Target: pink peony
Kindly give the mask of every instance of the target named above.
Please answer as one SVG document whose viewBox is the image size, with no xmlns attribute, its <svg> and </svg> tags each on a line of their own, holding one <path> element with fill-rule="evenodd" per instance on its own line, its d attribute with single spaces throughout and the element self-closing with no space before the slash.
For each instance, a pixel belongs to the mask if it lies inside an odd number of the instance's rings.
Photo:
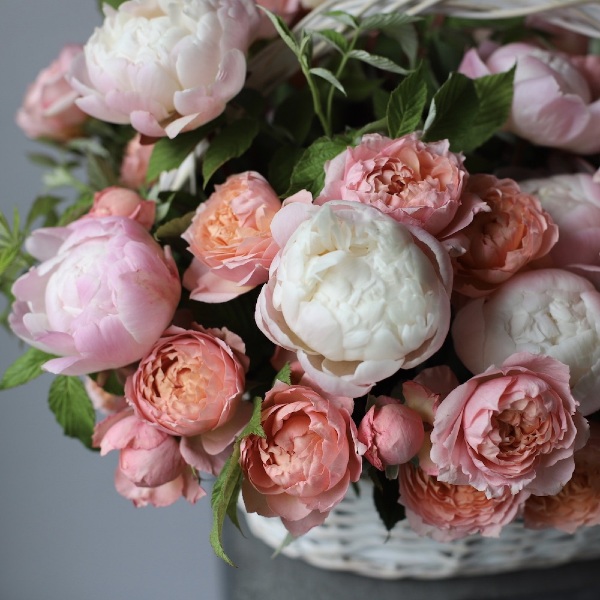
<svg viewBox="0 0 600 600">
<path fill-rule="evenodd" d="M 558 228 L 548 213 L 544 211 L 537 198 L 521 191 L 518 184 L 510 179 L 498 179 L 491 175 L 474 175 L 468 181 L 468 192 L 477 195 L 489 207 L 489 211 L 479 212 L 461 234 L 468 239 L 468 250 L 454 259 L 455 272 L 454 289 L 465 296 L 476 297 L 487 295 L 531 261 L 547 254 L 558 239 Z"/>
<path fill-rule="evenodd" d="M 78 45 L 67 45 L 61 51 L 58 57 L 46 68 L 39 73 L 36 79 L 28 88 L 21 107 L 17 112 L 16 122 L 29 138 L 48 138 L 56 141 L 63 142 L 78 136 L 82 133 L 82 126 L 89 117 L 75 105 L 75 101 L 78 95 L 65 78 L 75 58 L 82 53 L 82 47 Z"/>
<path fill-rule="evenodd" d="M 315 203 L 322 204 L 331 200 L 349 200 L 373 206 L 397 221 L 421 227 L 435 236 L 443 231 L 454 232 L 470 222 L 477 204 L 461 207 L 461 193 L 467 174 L 462 165 L 463 157 L 449 151 L 448 140 L 432 143 L 424 143 L 414 133 L 395 140 L 376 134 L 364 135 L 358 146 L 348 149 L 325 164 L 325 185 Z M 467 197 L 465 202 L 470 203 L 472 197 Z"/>
<path fill-rule="evenodd" d="M 146 229 L 150 230 L 154 223 L 156 208 L 156 202 L 145 200 L 134 191 L 121 187 L 113 186 L 94 193 L 93 205 L 86 217 L 95 218 L 109 216 L 120 216 L 127 217 L 136 221 Z"/>
<path fill-rule="evenodd" d="M 473 373 L 480 373 L 492 365 L 499 365 L 512 354 L 526 352 L 551 356 L 569 367 L 571 388 L 575 397 L 581 404 L 580 410 L 585 416 L 600 408 L 600 293 L 584 278 L 561 269 L 541 269 L 517 274 L 503 284 L 488 297 L 471 300 L 457 312 L 452 329 L 455 350 L 463 364 Z"/>
<path fill-rule="evenodd" d="M 281 517 L 283 524 L 295 536 L 301 535 L 324 521 L 330 510 L 342 500 L 350 483 L 358 480 L 361 472 L 361 461 L 355 426 L 351 418 L 352 402 L 341 404 L 322 396 L 310 388 L 302 386 L 289 386 L 277 381 L 273 388 L 266 395 L 262 407 L 261 423 L 267 437 L 251 436 L 242 440 L 240 461 L 244 474 L 242 490 L 246 510 L 268 517 Z"/>
<path fill-rule="evenodd" d="M 166 506 L 174 502 L 183 495 L 189 502 L 194 503 L 205 494 L 191 468 L 184 461 L 179 450 L 178 440 L 135 416 L 131 408 L 127 408 L 96 425 L 93 441 L 94 447 L 99 447 L 102 456 L 112 450 L 120 450 L 119 463 L 115 479 L 117 491 L 134 502 L 135 506 L 144 506 L 150 504 L 157 506 Z"/>
<path fill-rule="evenodd" d="M 295 352 L 303 370 L 323 390 L 329 393 L 353 397 L 363 396 L 377 382 L 390 376 L 399 369 L 418 365 L 439 349 L 448 332 L 450 312 L 448 289 L 451 285 L 451 267 L 448 254 L 434 238 L 421 229 L 403 225 L 370 206 L 354 202 L 328 202 L 321 207 L 302 202 L 302 195 L 277 213 L 271 227 L 275 241 L 282 248 L 271 266 L 270 279 L 261 291 L 256 308 L 256 322 L 265 335 L 276 344 Z"/>
<path fill-rule="evenodd" d="M 534 529 L 540 529 L 552 527 L 571 534 L 581 527 L 588 527 L 600 524 L 600 429 L 597 424 L 592 423 L 590 438 L 586 446 L 575 454 L 575 470 L 573 476 L 557 494 L 552 496 L 531 496 L 525 504 L 524 516 L 525 526 Z"/>
<path fill-rule="evenodd" d="M 244 86 L 246 75 L 246 52 L 255 34 L 259 19 L 258 10 L 252 0 L 128 0 L 115 9 L 104 4 L 105 20 L 86 43 L 82 57 L 73 65 L 70 82 L 82 97 L 76 101 L 82 110 L 99 119 L 113 123 L 129 123 L 139 132 L 150 137 L 174 137 L 182 132 L 192 130 L 214 119 L 224 111 L 226 105 Z"/>
<path fill-rule="evenodd" d="M 479 534 L 489 537 L 498 537 L 503 526 L 514 520 L 530 493 L 521 491 L 513 495 L 508 489 L 504 489 L 497 497 L 489 498 L 482 492 L 469 485 L 454 485 L 437 480 L 435 476 L 426 474 L 423 470 L 408 463 L 401 466 L 399 479 L 400 503 L 405 506 L 407 519 L 412 529 L 420 535 L 428 536 L 440 542 L 448 542 L 474 534 Z"/>
<path fill-rule="evenodd" d="M 195 256 L 182 281 L 185 287 L 190 290 L 192 299 L 207 302 L 221 302 L 229 300 L 267 281 L 270 265 L 278 249 L 271 236 L 270 225 L 274 216 L 281 207 L 281 203 L 274 190 L 260 174 L 253 171 L 230 176 L 223 185 L 218 186 L 209 199 L 198 207 L 192 223 L 182 236 L 188 242 L 190 252 Z"/>
<path fill-rule="evenodd" d="M 358 438 L 367 448 L 364 456 L 376 469 L 383 470 L 389 466 L 399 465 L 407 462 L 419 452 L 424 440 L 424 427 L 419 413 L 393 398 L 385 396 L 379 396 L 360 422 L 358 429 Z"/>
<path fill-rule="evenodd" d="M 137 134 L 127 144 L 120 168 L 120 183 L 124 186 L 133 189 L 137 189 L 143 186 L 146 182 L 146 178 L 148 167 L 152 153 L 154 149 L 154 144 L 145 143 L 141 144 L 141 135 Z"/>
<path fill-rule="evenodd" d="M 43 367 L 50 372 L 68 375 L 78 375 L 123 367 L 143 357 L 171 321 L 180 297 L 181 288 L 176 267 L 168 250 L 164 251 L 141 225 L 126 217 L 102 217 L 94 219 L 80 219 L 66 227 L 37 229 L 27 241 L 27 251 L 42 262 L 16 281 L 12 290 L 16 299 L 9 320 L 13 332 L 32 346 L 61 357 L 47 361 Z"/>
<path fill-rule="evenodd" d="M 431 458 L 439 469 L 438 480 L 457 485 L 470 485 L 494 498 L 502 497 L 508 489 L 513 495 L 523 490 L 540 495 L 556 494 L 570 478 L 574 469 L 573 453 L 584 445 L 589 435 L 587 423 L 577 410 L 577 403 L 569 390 L 569 369 L 553 358 L 522 353 L 509 357 L 500 368 L 492 367 L 459 386 L 442 401 L 436 411 L 431 437 L 432 443 Z"/>
<path fill-rule="evenodd" d="M 527 43 L 512 43 L 481 56 L 474 48 L 467 52 L 459 68 L 460 72 L 472 78 L 507 71 L 517 64 L 511 117 L 506 127 L 514 133 L 536 144 L 558 148 L 582 154 L 590 154 L 600 151 L 600 139 L 596 132 L 600 126 L 600 98 L 592 94 L 585 74 L 567 56 L 557 52 L 551 52 Z"/>
</svg>

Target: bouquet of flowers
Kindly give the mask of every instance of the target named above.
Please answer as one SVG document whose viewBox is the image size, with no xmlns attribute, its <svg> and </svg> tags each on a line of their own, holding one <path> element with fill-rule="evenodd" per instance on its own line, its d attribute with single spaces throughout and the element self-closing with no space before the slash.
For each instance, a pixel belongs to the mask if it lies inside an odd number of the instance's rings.
<svg viewBox="0 0 600 600">
<path fill-rule="evenodd" d="M 11 389 L 47 372 L 54 374 L 48 402 L 64 432 L 103 454 L 119 451 L 115 489 L 138 506 L 168 506 L 181 497 L 193 504 L 205 496 L 204 481 L 212 482 L 213 549 L 228 562 L 221 535 L 226 517 L 236 522 L 239 496 L 247 512 L 281 520 L 293 540 L 320 525 L 363 476 L 372 479 L 373 503 L 388 531 L 404 518 L 416 532 L 442 542 L 472 535 L 495 536 L 517 518 L 531 529 L 555 528 L 571 533 L 600 521 L 600 358 L 600 43 L 600 9 L 592 4 L 546 12 L 543 3 L 492 3 L 384 1 L 216 0 L 106 0 L 103 21 L 84 46 L 70 46 L 30 85 L 16 119 L 26 134 L 50 148 L 34 158 L 46 165 L 48 193 L 37 199 L 24 219 L 0 217 L 0 286 L 9 301 L 3 319 L 30 347 L 2 376 L 0 388 Z M 55 192 L 66 185 L 72 192 L 66 200 Z"/>
</svg>

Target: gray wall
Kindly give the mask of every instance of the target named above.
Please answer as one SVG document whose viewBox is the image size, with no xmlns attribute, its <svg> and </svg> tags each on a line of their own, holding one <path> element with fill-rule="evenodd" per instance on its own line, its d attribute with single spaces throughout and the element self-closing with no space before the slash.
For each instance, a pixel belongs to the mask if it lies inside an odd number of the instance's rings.
<svg viewBox="0 0 600 600">
<path fill-rule="evenodd" d="M 51 378 L 47 375 L 26 386 L 0 394 L 0 600 L 49 600 L 194 599 L 212 600 L 220 597 L 222 568 L 209 547 L 210 503 L 206 497 L 193 507 L 181 500 L 170 508 L 136 508 L 115 492 L 112 481 L 117 455 L 101 457 L 84 449 L 78 441 L 64 437 L 47 406 L 47 391 Z M 41 169 L 27 161 L 26 153 L 39 150 L 39 146 L 27 140 L 14 123 L 14 115 L 28 83 L 56 57 L 65 43 L 84 42 L 101 19 L 94 0 L 1 0 L 0 23 L 0 207 L 10 214 L 14 205 L 25 209 L 42 189 Z M 2 330 L 0 334 L 0 373 L 20 354 L 20 348 L 15 339 Z"/>
</svg>

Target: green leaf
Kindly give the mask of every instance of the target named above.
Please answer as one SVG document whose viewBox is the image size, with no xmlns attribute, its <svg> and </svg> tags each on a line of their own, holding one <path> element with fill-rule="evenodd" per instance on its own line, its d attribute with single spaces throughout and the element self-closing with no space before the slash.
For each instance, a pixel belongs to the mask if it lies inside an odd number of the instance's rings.
<svg viewBox="0 0 600 600">
<path fill-rule="evenodd" d="M 50 168 L 55 168 L 60 164 L 55 157 L 47 154 L 41 153 L 28 153 L 27 156 L 29 160 L 33 163 L 43 167 Z"/>
<path fill-rule="evenodd" d="M 291 385 L 291 367 L 288 361 L 276 375 L 275 378 L 276 381 L 280 381 L 288 385 Z"/>
<path fill-rule="evenodd" d="M 87 163 L 87 175 L 90 187 L 93 189 L 98 191 L 118 184 L 119 180 L 118 176 L 113 169 L 110 160 L 94 154 L 89 153 L 86 155 Z"/>
<path fill-rule="evenodd" d="M 452 150 L 457 151 L 461 150 L 468 135 L 478 109 L 479 101 L 474 82 L 466 76 L 455 72 L 446 81 L 435 94 L 432 100 L 428 117 L 425 124 L 423 141 L 436 141 L 449 138 Z"/>
<path fill-rule="evenodd" d="M 116 9 L 127 0 L 98 0 L 98 4 L 100 9 L 102 9 L 103 4 L 106 4 Z"/>
<path fill-rule="evenodd" d="M 305 150 L 302 156 L 294 168 L 289 187 L 285 195 L 289 196 L 305 188 L 314 195 L 318 195 L 322 190 L 325 178 L 324 163 L 333 158 L 345 150 L 348 145 L 346 138 L 337 138 L 331 139 L 327 137 L 321 137 Z"/>
<path fill-rule="evenodd" d="M 422 69 L 419 68 L 404 79 L 392 93 L 387 106 L 387 119 L 389 134 L 391 138 L 397 138 L 414 131 L 418 128 L 427 99 L 427 86 L 422 77 Z"/>
<path fill-rule="evenodd" d="M 47 361 L 55 357 L 52 355 L 35 348 L 30 348 L 11 365 L 6 370 L 0 381 L 0 390 L 10 389 L 24 384 L 38 377 L 44 372 L 41 367 Z"/>
<path fill-rule="evenodd" d="M 278 194 L 282 194 L 289 188 L 291 176 L 295 165 L 302 155 L 304 151 L 300 148 L 291 145 L 287 146 L 284 145 L 279 147 L 272 157 L 268 167 L 268 181 L 273 188 Z"/>
<path fill-rule="evenodd" d="M 59 375 L 52 382 L 49 392 L 49 406 L 59 424 L 63 427 L 65 435 L 79 439 L 86 447 L 91 448 L 91 442 L 95 421 L 95 414 L 94 409 L 81 380 L 77 377 Z"/>
<path fill-rule="evenodd" d="M 308 72 L 319 77 L 325 80 L 338 90 L 344 95 L 346 95 L 346 92 L 343 86 L 340 82 L 334 75 L 331 71 L 323 68 L 316 67 L 310 69 Z"/>
<path fill-rule="evenodd" d="M 251 435 L 254 435 L 265 439 L 266 435 L 261 424 L 261 415 L 262 399 L 256 396 L 253 400 L 253 413 L 248 423 L 242 431 L 239 437 L 238 444 L 243 439 Z"/>
<path fill-rule="evenodd" d="M 295 38 L 288 26 L 283 20 L 283 19 L 262 6 L 257 7 L 264 12 L 273 24 L 278 34 L 289 48 L 293 51 L 296 56 L 300 56 L 300 50 Z"/>
<path fill-rule="evenodd" d="M 217 126 L 219 119 L 216 119 L 209 123 L 192 131 L 180 134 L 172 139 L 164 137 L 155 143 L 150 159 L 146 176 L 146 182 L 150 183 L 156 180 L 162 172 L 168 171 L 178 168 L 188 155 L 195 150 L 196 146 Z"/>
<path fill-rule="evenodd" d="M 54 208 L 63 200 L 56 196 L 44 195 L 36 198 L 27 216 L 25 226 L 28 230 L 38 218 L 42 218 L 42 226 L 53 226 L 59 218 Z"/>
<path fill-rule="evenodd" d="M 93 203 L 93 196 L 90 192 L 89 194 L 84 194 L 73 204 L 64 211 L 60 217 L 57 223 L 58 226 L 66 225 L 82 216 L 89 211 Z"/>
<path fill-rule="evenodd" d="M 10 247 L 2 248 L 0 251 L 0 276 L 11 266 L 13 262 L 20 253 L 20 244 Z"/>
<path fill-rule="evenodd" d="M 384 30 L 396 28 L 420 20 L 418 17 L 411 16 L 400 12 L 391 12 L 389 13 L 377 14 L 365 17 L 360 21 L 360 25 L 359 27 L 361 31 L 374 30 Z"/>
<path fill-rule="evenodd" d="M 321 29 L 323 30 L 314 31 L 314 36 L 320 37 L 324 39 L 334 47 L 334 48 L 342 53 L 346 53 L 349 47 L 349 43 L 345 36 L 341 33 L 333 29 Z"/>
<path fill-rule="evenodd" d="M 171 220 L 162 225 L 156 230 L 155 235 L 156 239 L 161 240 L 174 238 L 178 238 L 187 230 L 191 223 L 195 213 L 193 212 L 189 212 L 182 216 Z"/>
<path fill-rule="evenodd" d="M 391 60 L 385 57 L 369 53 L 368 51 L 355 49 L 348 53 L 349 57 L 366 63 L 381 70 L 392 72 L 397 74 L 406 75 L 408 71 Z"/>
<path fill-rule="evenodd" d="M 230 160 L 242 156 L 250 147 L 259 130 L 259 122 L 255 119 L 245 117 L 230 124 L 221 131 L 212 141 L 204 157 L 202 167 L 202 174 L 205 186 L 217 170 L 223 165 Z"/>
<path fill-rule="evenodd" d="M 284 128 L 291 136 L 296 143 L 301 144 L 307 137 L 311 127 L 315 115 L 309 90 L 305 87 L 303 90 L 291 94 L 283 100 L 276 110 L 273 123 L 275 126 Z"/>
<path fill-rule="evenodd" d="M 353 29 L 357 29 L 359 26 L 359 22 L 357 18 L 350 14 L 343 11 L 337 10 L 325 12 L 323 16 L 329 17 Z"/>
<path fill-rule="evenodd" d="M 396 523 L 405 518 L 405 514 L 404 507 L 398 501 L 399 495 L 398 480 L 388 480 L 383 472 L 371 467 L 369 470 L 369 474 L 374 483 L 373 490 L 373 498 L 376 509 L 383 523 L 388 531 L 392 530 Z"/>
</svg>

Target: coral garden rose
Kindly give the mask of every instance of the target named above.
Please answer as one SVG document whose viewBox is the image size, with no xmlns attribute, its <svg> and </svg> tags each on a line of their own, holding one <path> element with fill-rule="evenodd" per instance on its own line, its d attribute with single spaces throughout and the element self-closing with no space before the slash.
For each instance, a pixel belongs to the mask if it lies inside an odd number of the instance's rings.
<svg viewBox="0 0 600 600">
<path fill-rule="evenodd" d="M 89 117 L 75 105 L 78 94 L 67 81 L 66 76 L 75 58 L 82 53 L 82 46 L 76 45 L 67 45 L 61 51 L 58 57 L 46 68 L 41 71 L 34 82 L 28 87 L 23 102 L 16 115 L 16 122 L 28 137 L 35 139 L 40 138 L 46 138 L 61 142 L 74 138 L 82 133 L 82 126 Z"/>
<path fill-rule="evenodd" d="M 319 387 L 329 393 L 353 397 L 363 396 L 376 382 L 388 377 L 399 369 L 417 366 L 439 349 L 448 332 L 450 312 L 449 297 L 452 275 L 449 257 L 438 241 L 421 229 L 407 227 L 372 207 L 356 202 L 329 202 L 322 206 L 314 206 L 299 198 L 281 209 L 273 220 L 271 230 L 281 250 L 273 262 L 268 283 L 262 288 L 256 307 L 256 322 L 264 334 L 276 344 L 295 352 L 302 368 Z"/>
<path fill-rule="evenodd" d="M 180 298 L 181 288 L 176 266 L 168 250 L 164 250 L 141 225 L 126 217 L 101 217 L 93 219 L 80 219 L 65 227 L 47 228 L 35 230 L 26 243 L 27 252 L 42 262 L 17 279 L 12 288 L 15 299 L 9 321 L 14 333 L 32 346 L 60 357 L 47 361 L 43 368 L 53 373 L 79 375 L 126 366 L 144 356 L 170 323 Z"/>
<path fill-rule="evenodd" d="M 420 414 L 394 398 L 384 396 L 380 396 L 375 399 L 373 404 L 362 419 L 358 428 L 358 438 L 367 448 L 364 455 L 367 460 L 380 471 L 389 466 L 399 465 L 409 461 L 419 452 L 424 440 L 424 429 Z"/>
<path fill-rule="evenodd" d="M 593 175 L 580 173 L 574 174 L 555 175 L 547 178 L 525 180 L 521 185 L 523 189 L 537 195 L 543 207 L 552 217 L 560 232 L 558 241 L 549 254 L 552 266 L 568 269 L 587 278 L 600 288 L 600 182 L 594 181 Z"/>
<path fill-rule="evenodd" d="M 503 526 L 513 521 L 521 509 L 529 493 L 524 491 L 513 494 L 506 488 L 498 497 L 488 498 L 485 493 L 469 485 L 454 485 L 440 481 L 433 475 L 429 475 L 411 463 L 400 466 L 399 480 L 400 502 L 406 509 L 406 517 L 412 529 L 420 535 L 430 537 L 440 542 L 448 542 L 474 534 L 480 534 L 487 537 L 498 537 Z"/>
<path fill-rule="evenodd" d="M 600 430 L 597 424 L 592 423 L 590 438 L 586 446 L 575 454 L 575 470 L 573 475 L 567 483 L 555 496 L 531 496 L 526 502 L 523 516 L 526 527 L 535 529 L 554 528 L 571 534 L 581 527 L 588 527 L 600 524 Z"/>
<path fill-rule="evenodd" d="M 121 185 L 133 189 L 141 188 L 146 182 L 146 177 L 151 156 L 154 149 L 154 144 L 147 143 L 141 144 L 141 135 L 138 133 L 130 140 L 126 146 L 120 169 L 119 180 Z"/>
<path fill-rule="evenodd" d="M 600 98 L 593 95 L 584 73 L 565 55 L 540 48 L 531 44 L 519 42 L 496 48 L 489 52 L 483 52 L 481 56 L 476 49 L 471 49 L 465 55 L 459 67 L 461 73 L 474 78 L 507 71 L 516 65 L 515 82 L 511 115 L 506 127 L 512 132 L 536 144 L 563 149 L 582 154 L 591 154 L 600 151 L 600 139 L 597 133 L 600 122 Z"/>
<path fill-rule="evenodd" d="M 193 504 L 205 494 L 190 466 L 186 464 L 179 450 L 179 442 L 176 438 L 161 431 L 147 422 L 135 416 L 131 408 L 126 408 L 118 413 L 110 416 L 96 426 L 93 439 L 94 446 L 99 448 L 102 456 L 113 450 L 120 450 L 119 462 L 115 479 L 117 491 L 127 498 L 132 500 L 137 507 L 151 504 L 155 506 L 168 506 L 182 496 Z"/>
<path fill-rule="evenodd" d="M 182 236 L 188 243 L 194 258 L 183 278 L 184 286 L 191 291 L 191 299 L 207 302 L 220 302 L 229 300 L 267 281 L 270 265 L 279 248 L 272 238 L 270 227 L 273 217 L 281 207 L 281 202 L 273 189 L 261 175 L 255 172 L 246 172 L 230 176 L 222 185 L 216 186 L 215 192 L 198 207 L 191 224 Z"/>
<path fill-rule="evenodd" d="M 268 517 L 281 517 L 283 524 L 294 536 L 301 535 L 324 521 L 330 510 L 342 500 L 350 483 L 358 480 L 361 470 L 360 446 L 356 439 L 356 428 L 351 418 L 352 402 L 338 403 L 306 386 L 288 386 L 278 381 L 266 395 L 262 406 L 261 423 L 265 433 L 265 438 L 253 435 L 242 440 L 240 462 L 244 475 L 242 492 L 246 510 Z"/>
<path fill-rule="evenodd" d="M 455 273 L 454 278 L 454 290 L 469 297 L 478 297 L 488 294 L 531 261 L 547 254 L 558 239 L 558 228 L 548 213 L 544 211 L 537 198 L 530 194 L 522 192 L 516 182 L 510 179 L 499 179 L 491 175 L 472 175 L 468 183 L 468 193 L 474 193 L 483 200 L 490 210 L 480 212 L 474 216 L 473 220 L 461 233 L 468 241 L 468 251 L 454 258 Z"/>
<path fill-rule="evenodd" d="M 139 132 L 150 137 L 174 137 L 181 132 L 194 129 L 212 120 L 223 112 L 227 103 L 242 89 L 246 76 L 246 53 L 259 21 L 258 10 L 252 0 L 128 0 L 115 9 L 104 4 L 105 19 L 102 27 L 97 28 L 84 47 L 84 55 L 73 65 L 70 81 L 81 96 L 76 102 L 83 111 L 101 120 L 113 123 L 130 124 Z"/>
<path fill-rule="evenodd" d="M 154 223 L 156 208 L 156 202 L 145 200 L 135 192 L 129 189 L 115 186 L 112 186 L 95 193 L 92 207 L 86 216 L 96 218 L 110 216 L 120 216 L 127 217 L 136 221 L 142 225 L 145 229 L 150 230 Z"/>
<path fill-rule="evenodd" d="M 435 235 L 443 231 L 455 220 L 459 221 L 452 231 L 460 228 L 470 221 L 474 208 L 470 205 L 461 208 L 461 193 L 467 174 L 462 165 L 463 157 L 449 151 L 449 144 L 447 140 L 431 143 L 422 142 L 415 133 L 396 139 L 392 139 L 376 134 L 364 135 L 358 146 L 349 148 L 325 164 L 325 186 L 314 203 L 321 204 L 331 200 L 345 200 L 359 202 L 375 207 L 396 220 L 419 226 Z M 465 201 L 470 202 L 471 196 Z"/>
<path fill-rule="evenodd" d="M 501 497 L 508 489 L 513 495 L 523 490 L 540 495 L 555 494 L 570 479 L 574 469 L 573 453 L 584 445 L 589 435 L 587 422 L 577 410 L 577 403 L 570 392 L 568 367 L 553 358 L 521 353 L 512 356 L 499 367 L 492 367 L 457 387 L 442 401 L 436 411 L 431 436 L 432 445 L 431 458 L 438 468 L 438 480 L 457 485 L 470 485 L 492 497 Z"/>
<path fill-rule="evenodd" d="M 245 384 L 245 372 L 248 364 L 243 343 L 238 336 L 226 330 L 205 329 L 194 323 L 190 329 L 174 326 L 168 328 L 142 359 L 137 369 L 126 381 L 125 390 L 126 398 L 134 407 L 138 416 L 157 426 L 162 430 L 173 435 L 193 436 L 217 430 L 233 419 L 241 402 Z"/>
<path fill-rule="evenodd" d="M 580 410 L 585 416 L 600 408 L 600 294 L 588 280 L 562 269 L 541 269 L 517 274 L 502 285 L 491 296 L 472 300 L 459 310 L 452 325 L 452 335 L 456 352 L 463 363 L 472 373 L 480 373 L 492 365 L 499 365 L 512 354 L 520 352 L 548 355 L 567 365 L 570 371 L 570 382 L 575 398 L 581 403 Z"/>
</svg>

